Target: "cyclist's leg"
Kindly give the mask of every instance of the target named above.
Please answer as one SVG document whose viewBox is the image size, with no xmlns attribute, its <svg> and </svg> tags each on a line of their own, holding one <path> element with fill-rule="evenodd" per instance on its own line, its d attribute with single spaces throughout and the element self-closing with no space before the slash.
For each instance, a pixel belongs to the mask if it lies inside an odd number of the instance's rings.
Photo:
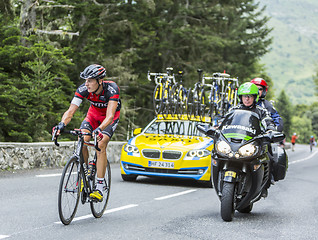
<svg viewBox="0 0 318 240">
<path fill-rule="evenodd" d="M 97 176 L 96 180 L 97 180 L 96 186 L 96 190 L 98 190 L 99 191 L 94 191 L 90 196 L 98 200 L 98 201 L 102 201 L 103 199 L 103 194 L 102 194 L 104 186 L 104 178 L 106 170 L 107 164 L 107 155 L 106 150 L 109 142 L 117 126 L 119 121 L 120 111 L 117 111 L 115 115 L 113 122 L 102 131 L 103 136 L 102 140 L 98 142 L 98 145 L 101 150 L 102 151 L 96 151 L 97 157 L 97 165 L 96 163 L 97 171 Z"/>
<path fill-rule="evenodd" d="M 94 128 L 99 127 L 94 125 L 98 124 L 93 122 L 95 121 L 91 121 L 89 117 L 87 116 L 83 121 L 80 128 L 83 132 L 87 132 L 91 133 L 93 131 L 94 127 L 94 126 L 96 127 Z M 87 146 L 84 145 L 82 151 L 84 160 L 87 165 L 88 163 L 88 159 L 89 155 Z M 90 141 L 91 137 L 89 136 L 84 136 L 84 140 L 86 141 Z"/>
</svg>

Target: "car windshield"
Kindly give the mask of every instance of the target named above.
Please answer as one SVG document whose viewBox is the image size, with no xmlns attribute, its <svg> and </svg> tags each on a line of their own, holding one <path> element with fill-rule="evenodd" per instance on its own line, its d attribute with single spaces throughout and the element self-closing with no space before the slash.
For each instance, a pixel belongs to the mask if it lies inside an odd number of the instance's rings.
<svg viewBox="0 0 318 240">
<path fill-rule="evenodd" d="M 203 136 L 203 134 L 198 131 L 196 126 L 199 124 L 202 125 L 209 125 L 205 123 L 201 123 L 190 121 L 179 121 L 175 120 L 177 121 L 156 121 L 151 124 L 146 128 L 145 133 L 154 134 L 169 134 L 174 135 L 195 136 Z"/>
</svg>

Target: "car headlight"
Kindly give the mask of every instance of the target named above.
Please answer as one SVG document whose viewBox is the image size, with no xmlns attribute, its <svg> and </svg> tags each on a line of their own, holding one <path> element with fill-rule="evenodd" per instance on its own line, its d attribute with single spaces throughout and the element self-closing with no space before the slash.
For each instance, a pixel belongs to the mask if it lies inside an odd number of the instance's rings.
<svg viewBox="0 0 318 240">
<path fill-rule="evenodd" d="M 241 155 L 239 156 L 245 157 L 249 157 L 253 155 L 254 155 L 257 150 L 256 146 L 252 144 L 248 144 L 246 145 L 245 145 L 239 148 L 238 153 Z"/>
<path fill-rule="evenodd" d="M 128 144 L 126 144 L 124 148 L 124 152 L 125 151 L 128 153 L 139 154 L 139 150 L 136 146 Z"/>
<path fill-rule="evenodd" d="M 231 152 L 231 148 L 228 143 L 227 143 L 224 141 L 219 141 L 221 142 L 217 142 L 216 146 L 216 150 L 221 153 L 224 154 L 229 154 Z"/>
<path fill-rule="evenodd" d="M 194 158 L 200 158 L 205 157 L 211 154 L 211 152 L 206 149 L 192 149 L 194 150 L 190 150 L 186 155 L 184 159 L 185 160 L 192 160 Z"/>
</svg>

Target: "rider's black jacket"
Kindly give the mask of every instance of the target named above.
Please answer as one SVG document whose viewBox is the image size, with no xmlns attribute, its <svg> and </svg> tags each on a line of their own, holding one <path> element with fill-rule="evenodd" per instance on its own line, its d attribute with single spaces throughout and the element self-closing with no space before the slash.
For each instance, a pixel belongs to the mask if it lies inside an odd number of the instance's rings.
<svg viewBox="0 0 318 240">
<path fill-rule="evenodd" d="M 282 119 L 275 108 L 274 107 L 269 101 L 263 98 L 259 98 L 261 99 L 257 102 L 257 106 L 258 105 L 264 108 L 268 111 L 276 126 L 278 131 L 282 132 L 283 130 L 283 121 Z"/>
</svg>

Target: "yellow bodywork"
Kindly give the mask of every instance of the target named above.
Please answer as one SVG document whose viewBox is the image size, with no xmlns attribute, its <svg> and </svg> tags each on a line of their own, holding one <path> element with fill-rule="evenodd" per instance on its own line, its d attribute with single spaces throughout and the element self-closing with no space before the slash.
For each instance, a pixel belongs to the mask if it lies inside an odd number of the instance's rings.
<svg viewBox="0 0 318 240">
<path fill-rule="evenodd" d="M 149 176 L 172 177 L 193 179 L 203 181 L 210 181 L 211 177 L 211 151 L 213 147 L 213 140 L 210 138 L 201 136 L 190 136 L 185 134 L 181 135 L 175 134 L 165 134 L 147 133 L 147 129 L 152 123 L 157 124 L 160 122 L 178 121 L 176 122 L 181 125 L 187 120 L 165 119 L 157 118 L 148 125 L 145 130 L 138 135 L 132 138 L 123 146 L 121 154 L 121 175 L 140 175 Z M 181 132 L 178 128 L 175 132 Z M 195 130 L 196 135 L 199 135 Z"/>
</svg>

